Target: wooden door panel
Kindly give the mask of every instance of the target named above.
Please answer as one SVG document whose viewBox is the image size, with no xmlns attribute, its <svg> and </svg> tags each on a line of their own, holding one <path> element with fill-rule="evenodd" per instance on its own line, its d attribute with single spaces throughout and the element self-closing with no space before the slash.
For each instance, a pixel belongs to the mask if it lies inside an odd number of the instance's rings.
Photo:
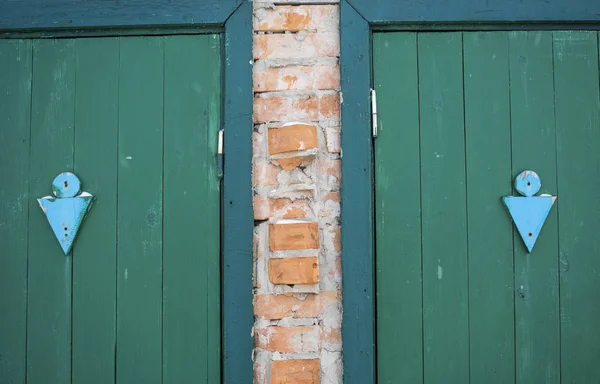
<svg viewBox="0 0 600 384">
<path fill-rule="evenodd" d="M 9 188 L 2 187 L 0 206 L 0 241 L 10 255 L 0 254 L 2 275 L 0 305 L 9 315 L 0 319 L 0 344 L 0 378 L 1 382 L 61 384 L 220 382 L 220 185 L 216 167 L 217 132 L 220 128 L 221 84 L 220 42 L 218 35 L 169 36 L 23 40 L 0 40 L 0 85 L 9 92 L 0 96 L 2 178 L 11 183 Z M 95 204 L 82 225 L 71 254 L 65 257 L 35 199 L 51 193 L 51 180 L 62 171 L 73 171 L 82 179 L 83 189 L 96 197 Z"/>
<path fill-rule="evenodd" d="M 600 230 L 600 201 L 597 196 L 600 183 L 600 114 L 598 33 L 594 32 L 550 31 L 507 32 L 376 33 L 374 37 L 374 80 L 378 104 L 379 134 L 375 141 L 377 336 L 378 381 L 382 383 L 440 383 L 445 382 L 586 383 L 600 380 L 596 361 L 600 355 L 600 308 L 595 297 L 600 285 L 599 238 L 593 234 Z M 501 197 L 516 193 L 511 185 L 516 175 L 526 169 L 534 169 L 542 179 L 542 192 L 558 196 L 558 202 L 548 216 L 532 254 L 528 253 L 501 202 Z"/>
</svg>

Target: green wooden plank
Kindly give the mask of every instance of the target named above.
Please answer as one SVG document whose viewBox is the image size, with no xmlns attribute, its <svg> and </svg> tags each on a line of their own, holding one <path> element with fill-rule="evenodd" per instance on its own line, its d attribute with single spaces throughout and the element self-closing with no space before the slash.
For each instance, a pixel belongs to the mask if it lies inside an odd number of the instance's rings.
<svg viewBox="0 0 600 384">
<path fill-rule="evenodd" d="M 72 383 L 114 383 L 115 356 L 116 242 L 117 155 L 119 43 L 117 38 L 77 39 L 76 107 L 75 112 L 75 171 L 82 181 L 83 190 L 97 197 L 93 207 L 81 228 L 73 252 L 73 364 Z"/>
<path fill-rule="evenodd" d="M 513 229 L 515 278 L 516 383 L 559 383 L 560 377 L 558 299 L 558 271 L 557 224 L 556 209 L 552 209 L 547 219 L 532 253 L 528 254 L 524 244 L 517 231 Z M 522 170 L 531 169 L 538 173 L 542 182 L 541 192 L 556 195 L 556 167 L 552 61 L 552 32 L 510 32 L 509 36 L 510 62 L 512 144 L 512 171 L 511 182 Z M 510 222 L 510 215 L 506 213 L 504 220 Z"/>
<path fill-rule="evenodd" d="M 29 158 L 32 68 L 32 54 L 31 41 L 23 40 L 0 40 L 0 91 L 0 160 L 0 237 L 2 244 L 2 255 L 0 259 L 0 307 L 3 311 L 0 321 L 0 383 L 25 383 L 26 361 L 26 319 L 27 297 L 27 250 L 29 203 Z"/>
<path fill-rule="evenodd" d="M 420 127 L 422 224 L 424 361 L 424 383 L 452 382 L 469 383 L 468 271 L 464 127 L 463 104 L 462 35 L 458 33 L 425 33 L 418 36 L 420 103 Z"/>
<path fill-rule="evenodd" d="M 464 33 L 464 74 L 467 181 L 469 280 L 470 380 L 474 383 L 510 383 L 514 381 L 514 311 L 512 226 L 498 197 L 512 194 L 511 157 L 508 34 L 502 32 Z"/>
<path fill-rule="evenodd" d="M 36 199 L 51 194 L 51 181 L 61 172 L 73 170 L 74 103 L 75 81 L 75 43 L 71 40 L 39 40 L 33 42 L 33 69 L 30 174 L 30 200 L 28 287 L 27 384 L 62 384 L 71 382 L 71 303 L 72 279 L 72 257 L 64 255 Z"/>
<path fill-rule="evenodd" d="M 598 66 L 598 45 L 596 32 L 554 32 L 554 68 L 558 163 L 558 201 L 560 260 L 560 306 L 562 383 L 600 383 L 600 367 L 598 363 L 600 340 L 600 303 L 597 296 L 600 291 L 600 238 L 598 234 L 600 227 L 600 201 L 598 197 L 600 186 L 600 114 Z"/>
<path fill-rule="evenodd" d="M 206 248 L 207 259 L 206 264 L 207 296 L 208 301 L 207 316 L 208 341 L 207 350 L 207 358 L 208 374 L 207 383 L 221 383 L 221 355 L 222 351 L 221 344 L 221 257 L 221 193 L 220 189 L 221 185 L 216 176 L 215 160 L 217 152 L 217 142 L 215 138 L 222 126 L 221 113 L 221 102 L 222 98 L 221 87 L 222 82 L 221 71 L 221 43 L 219 35 L 211 35 L 209 41 L 209 51 L 206 66 L 206 74 L 210 82 L 210 97 L 208 101 L 208 117 L 207 121 L 208 131 L 208 147 L 207 160 L 208 168 L 206 184 L 208 189 L 205 207 L 207 217 L 215 218 L 213 220 L 204 222 L 202 231 L 212 238 L 212 242 L 207 241 Z"/>
<path fill-rule="evenodd" d="M 118 178 L 117 315 L 117 346 L 116 379 L 119 384 L 162 383 L 162 202 L 163 80 L 163 37 L 158 37 L 120 38 L 119 110 Z"/>
<path fill-rule="evenodd" d="M 373 228 L 374 218 L 373 179 L 373 144 L 370 127 L 370 112 L 369 91 L 372 86 L 371 51 L 371 30 L 367 21 L 346 1 L 341 1 L 340 6 L 340 28 L 346 32 L 340 35 L 341 51 L 345 58 L 344 64 L 340 66 L 341 76 L 341 86 L 345 90 L 344 101 L 341 105 L 342 124 L 345 128 L 341 140 L 341 146 L 353 155 L 344 157 L 342 163 L 343 185 L 340 192 L 344 207 L 348 207 L 341 218 L 345 233 L 342 237 L 344 255 L 342 259 L 343 320 L 342 337 L 344 341 L 343 365 L 344 383 L 372 383 L 375 379 L 375 314 L 374 237 Z"/>
<path fill-rule="evenodd" d="M 163 343 L 164 362 L 163 383 L 197 382 L 202 383 L 215 383 L 220 381 L 219 299 L 220 295 L 219 245 L 220 219 L 219 185 L 216 170 L 216 153 L 217 133 L 220 122 L 219 109 L 219 90 L 220 82 L 218 37 L 213 35 L 169 37 L 165 42 L 164 177 L 164 243 L 163 254 L 164 272 L 163 295 L 164 305 Z"/>
<path fill-rule="evenodd" d="M 418 82 L 417 69 L 417 41 L 415 33 L 381 33 L 374 36 L 373 45 L 374 82 L 378 100 L 378 136 L 375 142 L 375 178 L 377 309 L 377 370 L 379 383 L 418 383 L 423 381 L 422 338 L 421 224 L 420 209 L 421 204 L 420 175 Z"/>
<path fill-rule="evenodd" d="M 228 59 L 223 66 L 224 79 L 223 108 L 224 147 L 228 157 L 224 164 L 222 207 L 222 280 L 222 321 L 223 325 L 222 342 L 223 347 L 222 360 L 223 382 L 230 384 L 245 384 L 253 374 L 253 361 L 247 357 L 252 355 L 254 344 L 252 329 L 254 321 L 252 301 L 253 288 L 252 277 L 253 264 L 252 251 L 252 235 L 254 227 L 252 205 L 252 130 L 247 128 L 252 127 L 252 67 L 246 64 L 252 61 L 252 25 L 253 3 L 244 1 L 225 23 L 222 54 Z"/>
</svg>

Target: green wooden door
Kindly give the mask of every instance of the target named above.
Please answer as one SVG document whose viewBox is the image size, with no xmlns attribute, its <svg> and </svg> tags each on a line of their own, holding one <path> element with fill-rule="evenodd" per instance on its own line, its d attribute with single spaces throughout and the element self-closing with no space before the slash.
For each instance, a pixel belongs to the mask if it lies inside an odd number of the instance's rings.
<svg viewBox="0 0 600 384">
<path fill-rule="evenodd" d="M 421 33 L 377 33 L 374 37 L 374 78 L 379 112 L 379 134 L 375 141 L 375 156 L 377 332 L 378 383 L 503 383 L 585 383 L 600 383 L 600 147 L 599 54 L 598 33 L 565 31 L 523 32 Z M 500 199 L 515 192 L 512 186 L 515 175 L 526 169 L 537 170 L 542 182 L 541 192 L 559 196 L 532 251 L 529 255 Z"/>
<path fill-rule="evenodd" d="M 0 40 L 0 383 L 56 384 L 217 383 L 220 379 L 220 197 L 215 156 L 220 117 L 220 44 L 218 35 L 191 35 L 185 36 L 19 40 Z M 51 193 L 51 180 L 60 172 L 73 171 L 82 179 L 83 189 L 97 198 L 77 237 L 72 254 L 65 257 L 36 200 Z"/>
</svg>

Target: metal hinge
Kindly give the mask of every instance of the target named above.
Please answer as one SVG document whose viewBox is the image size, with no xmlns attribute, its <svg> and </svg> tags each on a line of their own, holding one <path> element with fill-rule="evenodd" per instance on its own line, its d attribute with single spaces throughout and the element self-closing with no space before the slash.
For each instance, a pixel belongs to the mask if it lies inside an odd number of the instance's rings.
<svg viewBox="0 0 600 384">
<path fill-rule="evenodd" d="M 220 180 L 223 176 L 224 169 L 223 166 L 223 158 L 224 154 L 223 147 L 223 131 L 222 129 L 218 131 L 218 137 L 217 158 L 217 171 L 218 177 Z"/>
<path fill-rule="evenodd" d="M 372 134 L 373 138 L 376 138 L 378 134 L 377 110 L 376 92 L 374 89 L 369 90 L 371 94 L 372 124 Z"/>
</svg>

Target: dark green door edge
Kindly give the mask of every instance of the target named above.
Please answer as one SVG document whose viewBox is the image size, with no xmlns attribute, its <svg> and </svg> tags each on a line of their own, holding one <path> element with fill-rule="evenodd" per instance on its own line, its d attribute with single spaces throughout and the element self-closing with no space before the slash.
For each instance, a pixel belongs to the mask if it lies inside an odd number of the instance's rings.
<svg viewBox="0 0 600 384">
<path fill-rule="evenodd" d="M 252 133 L 252 2 L 247 0 L 185 0 L 175 5 L 167 0 L 152 0 L 144 2 L 129 0 L 109 5 L 103 0 L 93 0 L 85 3 L 62 0 L 0 1 L 0 38 L 22 37 L 25 32 L 33 36 L 54 37 L 102 36 L 131 34 L 132 30 L 152 30 L 155 35 L 161 29 L 171 35 L 175 29 L 205 33 L 221 29 L 224 38 L 223 51 L 223 121 L 225 154 L 221 220 L 222 258 L 221 318 L 222 328 L 222 382 L 228 384 L 246 384 L 252 381 L 253 374 L 252 353 L 254 342 L 251 333 L 253 322 L 252 293 L 252 236 L 253 226 L 251 177 Z"/>
<path fill-rule="evenodd" d="M 579 29 L 583 28 L 600 29 L 600 2 L 593 0 L 556 0 L 546 3 L 535 0 L 491 0 L 484 2 L 473 0 L 462 0 L 446 4 L 433 0 L 341 0 L 340 30 L 341 46 L 341 88 L 344 98 L 341 109 L 342 117 L 343 178 L 341 191 L 342 197 L 343 298 L 344 384 L 367 384 L 376 382 L 375 359 L 375 331 L 374 246 L 373 145 L 371 133 L 370 89 L 372 85 L 372 31 L 377 30 L 464 30 L 475 30 L 506 29 L 510 24 L 516 29 L 546 29 L 552 26 L 556 29 Z"/>
</svg>

